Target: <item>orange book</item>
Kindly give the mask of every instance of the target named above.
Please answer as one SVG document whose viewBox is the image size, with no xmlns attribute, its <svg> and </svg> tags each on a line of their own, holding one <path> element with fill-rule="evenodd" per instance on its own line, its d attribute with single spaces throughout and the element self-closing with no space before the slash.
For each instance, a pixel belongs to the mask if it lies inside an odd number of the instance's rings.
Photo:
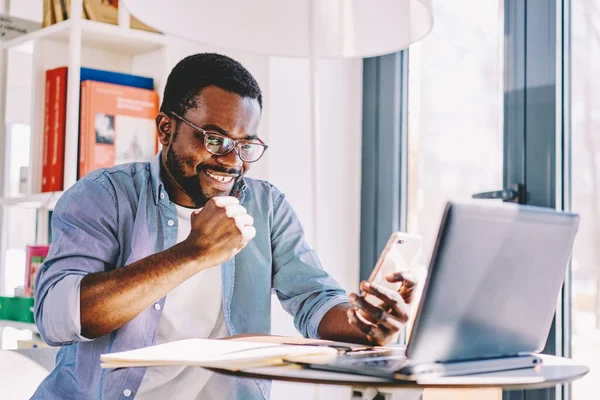
<svg viewBox="0 0 600 400">
<path fill-rule="evenodd" d="M 96 169 L 110 167 L 119 164 L 137 161 L 150 161 L 158 150 L 158 144 L 155 118 L 158 112 L 158 95 L 156 91 L 94 81 L 83 81 L 81 87 L 79 169 L 79 178 Z"/>
</svg>

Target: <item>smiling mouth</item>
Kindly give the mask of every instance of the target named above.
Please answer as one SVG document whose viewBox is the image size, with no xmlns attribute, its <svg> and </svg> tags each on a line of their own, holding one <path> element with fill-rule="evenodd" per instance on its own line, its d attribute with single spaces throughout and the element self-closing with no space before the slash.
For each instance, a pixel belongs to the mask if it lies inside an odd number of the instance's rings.
<svg viewBox="0 0 600 400">
<path fill-rule="evenodd" d="M 207 171 L 209 170 L 204 170 L 205 174 L 209 177 L 221 183 L 227 184 L 233 181 L 235 177 L 230 175 L 223 175 L 212 172 Z"/>
</svg>

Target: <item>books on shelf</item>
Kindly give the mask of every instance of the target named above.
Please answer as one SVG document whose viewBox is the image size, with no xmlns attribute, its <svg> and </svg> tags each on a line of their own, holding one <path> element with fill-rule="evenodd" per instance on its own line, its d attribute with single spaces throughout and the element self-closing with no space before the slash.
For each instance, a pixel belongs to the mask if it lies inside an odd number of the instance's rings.
<svg viewBox="0 0 600 400">
<path fill-rule="evenodd" d="M 34 323 L 34 315 L 33 311 L 34 301 L 33 297 L 18 297 L 20 296 L 10 297 L 0 296 L 0 320 L 6 320 L 27 323 Z M 1 327 L 4 324 L 0 324 Z"/>
<path fill-rule="evenodd" d="M 44 116 L 43 143 L 42 166 L 42 192 L 49 192 L 60 191 L 64 189 L 64 156 L 66 125 L 66 104 L 68 68 L 65 66 L 46 71 L 46 86 Z M 89 68 L 80 68 L 80 81 L 96 81 L 143 89 L 151 91 L 154 86 L 153 78 Z"/>
<path fill-rule="evenodd" d="M 56 23 L 56 19 L 54 15 L 53 8 L 53 0 L 43 0 L 43 12 L 42 27 L 46 27 Z"/>
<path fill-rule="evenodd" d="M 198 366 L 203 367 L 225 369 L 234 371 L 249 368 L 282 364 L 285 360 L 306 360 L 310 357 L 311 362 L 328 362 L 337 356 L 338 350 L 334 347 L 323 345 L 323 341 L 317 341 L 320 343 L 294 344 L 285 343 L 285 337 L 278 337 L 284 342 L 271 340 L 259 341 L 208 339 L 189 339 L 162 344 L 129 351 L 101 355 L 101 368 L 141 367 L 176 365 Z"/>
<path fill-rule="evenodd" d="M 33 293 L 35 286 L 35 279 L 39 269 L 47 257 L 49 250 L 49 245 L 26 245 L 26 257 L 25 280 L 25 287 L 24 285 L 25 296 L 29 297 L 33 297 Z"/>
<path fill-rule="evenodd" d="M 118 14 L 119 0 L 84 0 L 83 6 L 88 18 L 91 20 L 117 25 L 118 23 Z M 158 31 L 143 23 L 134 17 L 130 15 L 130 24 L 131 28 L 144 30 L 157 33 Z"/>
<path fill-rule="evenodd" d="M 88 80 L 82 82 L 81 87 L 79 167 L 79 177 L 83 176 L 95 169 L 109 167 L 119 164 L 137 161 L 150 161 L 158 149 L 157 133 L 155 123 L 155 118 L 158 112 L 158 95 L 156 91 Z"/>
<path fill-rule="evenodd" d="M 82 17 L 86 19 L 116 25 L 118 24 L 118 10 L 119 4 L 118 0 L 83 0 L 83 6 Z M 71 0 L 43 0 L 43 21 L 42 26 L 46 27 L 58 22 L 64 21 L 70 18 Z M 159 32 L 135 18 L 134 16 L 130 16 L 130 28 L 137 29 L 157 33 Z"/>
</svg>

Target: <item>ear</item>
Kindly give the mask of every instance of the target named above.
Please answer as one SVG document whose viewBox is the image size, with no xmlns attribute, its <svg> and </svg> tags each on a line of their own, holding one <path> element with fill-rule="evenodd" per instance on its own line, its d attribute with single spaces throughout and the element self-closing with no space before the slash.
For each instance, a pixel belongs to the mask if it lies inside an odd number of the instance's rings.
<svg viewBox="0 0 600 400">
<path fill-rule="evenodd" d="M 166 113 L 160 112 L 157 116 L 155 120 L 158 133 L 158 137 L 160 142 L 162 146 L 167 146 L 170 144 L 176 128 L 176 124 L 174 120 L 168 115 Z"/>
</svg>

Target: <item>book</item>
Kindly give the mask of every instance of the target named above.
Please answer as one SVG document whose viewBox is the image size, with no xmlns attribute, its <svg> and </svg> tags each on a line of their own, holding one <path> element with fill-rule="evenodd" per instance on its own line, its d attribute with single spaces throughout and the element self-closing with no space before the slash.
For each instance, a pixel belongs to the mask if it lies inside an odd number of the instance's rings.
<svg viewBox="0 0 600 400">
<path fill-rule="evenodd" d="M 71 15 L 71 0 L 61 0 L 63 6 L 65 11 L 64 13 L 65 19 L 69 19 Z M 83 7 L 82 12 L 82 18 L 85 19 L 89 19 L 85 10 Z"/>
<path fill-rule="evenodd" d="M 155 91 L 93 81 L 83 81 L 81 86 L 79 169 L 80 178 L 95 169 L 111 167 L 117 164 L 139 161 L 150 161 L 158 150 L 158 138 L 155 123 L 155 118 L 158 112 L 158 93 Z"/>
<path fill-rule="evenodd" d="M 277 365 L 281 364 L 288 360 L 310 359 L 325 362 L 329 361 L 336 357 L 338 352 L 335 348 L 324 346 L 300 345 L 237 340 L 205 339 L 187 339 L 128 351 L 101 355 L 101 368 L 141 367 L 178 365 L 195 366 L 224 369 L 234 371 L 248 368 Z"/>
<path fill-rule="evenodd" d="M 121 85 L 134 87 L 143 89 L 154 90 L 154 82 L 153 78 L 130 74 L 116 72 L 112 71 L 87 68 L 83 67 L 80 71 L 80 82 L 90 80 Z"/>
<path fill-rule="evenodd" d="M 16 297 L 18 296 L 10 297 L 0 296 L 0 320 L 8 320 L 29 323 L 35 323 L 33 310 L 34 300 L 32 297 Z"/>
<path fill-rule="evenodd" d="M 46 72 L 47 94 L 49 101 L 45 106 L 44 147 L 43 164 L 47 168 L 42 170 L 42 192 L 62 191 L 64 184 L 64 155 L 66 116 L 67 72 L 67 68 L 56 68 Z"/>
<path fill-rule="evenodd" d="M 47 257 L 49 249 L 49 245 L 26 245 L 26 257 L 25 280 L 25 295 L 29 297 L 33 297 L 33 292 L 35 288 L 35 279 L 39 269 Z"/>
<path fill-rule="evenodd" d="M 50 70 L 46 70 L 45 76 L 46 74 L 45 85 L 44 121 L 42 159 L 42 192 L 50 192 L 49 185 L 49 143 L 51 123 L 51 115 L 52 115 L 50 103 L 50 98 L 52 97 L 51 88 L 52 88 L 51 81 L 52 81 L 51 77 L 52 75 Z"/>
<path fill-rule="evenodd" d="M 62 191 L 64 187 L 64 150 L 66 127 L 66 102 L 68 69 L 66 65 L 46 71 L 46 84 L 43 139 L 42 172 L 42 192 Z M 147 89 L 154 89 L 154 80 L 148 77 L 89 68 L 80 68 L 80 81 L 91 80 Z"/>
<path fill-rule="evenodd" d="M 84 0 L 84 9 L 90 20 L 92 20 L 117 25 L 118 23 L 118 14 L 119 0 Z M 158 31 L 140 21 L 133 16 L 130 16 L 130 27 L 134 29 L 138 29 L 156 33 L 160 33 Z"/>
<path fill-rule="evenodd" d="M 65 0 L 52 0 L 53 2 L 53 7 L 54 15 L 56 22 L 61 22 L 67 19 L 68 19 L 66 5 L 64 4 Z"/>
<path fill-rule="evenodd" d="M 53 5 L 53 0 L 43 0 L 43 16 L 42 27 L 47 27 L 57 22 L 54 16 Z"/>
</svg>

